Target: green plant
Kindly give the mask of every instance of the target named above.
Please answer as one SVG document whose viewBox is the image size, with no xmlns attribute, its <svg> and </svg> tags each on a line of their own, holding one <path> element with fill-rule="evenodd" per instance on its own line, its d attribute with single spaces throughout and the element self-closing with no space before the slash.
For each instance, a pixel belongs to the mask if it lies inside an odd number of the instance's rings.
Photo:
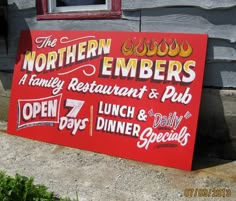
<svg viewBox="0 0 236 201">
<path fill-rule="evenodd" d="M 70 199 L 66 198 L 67 199 L 62 199 L 56 198 L 53 192 L 49 192 L 45 186 L 41 185 L 34 185 L 32 176 L 30 178 L 17 174 L 13 177 L 9 176 L 2 172 L 0 172 L 0 200 L 3 201 L 71 201 Z"/>
</svg>

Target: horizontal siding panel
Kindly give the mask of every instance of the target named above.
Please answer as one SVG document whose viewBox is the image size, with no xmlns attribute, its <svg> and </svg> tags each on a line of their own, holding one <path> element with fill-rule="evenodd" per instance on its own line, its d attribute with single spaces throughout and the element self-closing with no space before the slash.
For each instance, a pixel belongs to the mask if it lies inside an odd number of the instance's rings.
<svg viewBox="0 0 236 201">
<path fill-rule="evenodd" d="M 207 24 L 222 25 L 229 24 L 236 25 L 235 16 L 236 18 L 236 7 L 228 9 L 206 10 L 200 8 L 188 7 L 174 7 L 170 8 L 165 8 L 143 9 L 142 12 L 142 20 L 147 21 L 162 21 L 166 20 L 167 22 L 174 21 L 178 21 L 183 22 L 190 23 L 193 21 L 198 24 L 202 23 L 203 24 Z"/>
<path fill-rule="evenodd" d="M 2 38 L 4 37 L 0 37 L 0 56 L 7 56 L 7 42 L 6 41 L 7 39 Z"/>
<path fill-rule="evenodd" d="M 140 19 L 141 11 L 123 11 L 122 14 L 121 18 L 125 20 L 129 20 L 140 21 Z"/>
<path fill-rule="evenodd" d="M 8 3 L 10 6 L 13 5 L 19 9 L 25 9 L 35 7 L 35 1 L 33 0 L 8 0 Z"/>
<path fill-rule="evenodd" d="M 15 56 L 1 57 L 0 55 L 0 70 L 9 71 L 10 69 L 10 71 L 14 69 L 15 61 Z"/>
<path fill-rule="evenodd" d="M 204 9 L 211 9 L 228 8 L 236 6 L 236 0 L 229 0 L 225 1 L 219 0 L 205 0 L 201 1 L 191 0 L 177 0 L 179 1 L 173 0 L 151 0 L 147 1 L 139 0 L 122 0 L 122 10 L 131 10 L 140 9 L 153 8 L 164 7 L 183 6 L 187 6 L 200 7 Z"/>
<path fill-rule="evenodd" d="M 197 25 L 191 24 L 179 23 L 175 23 L 155 22 L 147 22 L 142 21 L 141 26 L 141 31 L 144 32 L 161 32 L 190 33 L 204 33 L 208 34 L 209 38 L 228 40 L 233 43 L 236 42 L 236 26 L 226 25 L 217 26 L 211 25 L 210 26 L 201 24 Z"/>
<path fill-rule="evenodd" d="M 171 32 L 199 33 L 207 33 L 210 38 L 220 39 L 224 39 L 228 40 L 232 42 L 236 42 L 236 21 L 233 19 L 236 19 L 236 8 L 229 11 L 212 11 L 206 12 L 201 9 L 193 8 L 163 8 L 161 9 L 152 9 L 142 10 L 141 15 L 141 31 L 145 32 L 146 31 Z"/>
<path fill-rule="evenodd" d="M 47 21 L 40 21 L 40 22 L 35 19 L 28 19 L 27 22 L 29 29 L 34 30 L 84 30 L 105 31 L 139 31 L 139 23 L 138 21 L 120 20 L 83 20 L 79 21 L 73 20 L 59 20 L 51 21 L 53 20 Z"/>
<path fill-rule="evenodd" d="M 211 62 L 220 61 L 226 61 L 230 62 L 232 61 L 236 61 L 236 44 L 229 41 L 216 39 L 209 38 L 208 42 L 207 55 L 207 61 Z"/>
<path fill-rule="evenodd" d="M 233 63 L 225 62 L 220 62 L 216 63 L 207 63 L 205 68 L 204 77 L 204 83 L 203 83 L 205 87 L 230 87 L 235 88 L 236 86 L 236 64 L 232 62 Z"/>
<path fill-rule="evenodd" d="M 1 57 L 0 55 L 0 70 L 8 69 L 9 68 L 8 59 L 8 58 L 4 56 L 5 57 Z"/>
</svg>

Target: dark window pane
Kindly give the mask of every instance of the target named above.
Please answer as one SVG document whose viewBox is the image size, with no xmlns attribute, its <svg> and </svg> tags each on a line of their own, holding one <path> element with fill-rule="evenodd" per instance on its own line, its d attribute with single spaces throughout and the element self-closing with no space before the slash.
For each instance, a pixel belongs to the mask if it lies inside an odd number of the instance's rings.
<svg viewBox="0 0 236 201">
<path fill-rule="evenodd" d="M 72 6 L 87 5 L 103 4 L 106 4 L 106 0 L 56 0 L 56 5 L 57 7 L 64 6 Z"/>
</svg>

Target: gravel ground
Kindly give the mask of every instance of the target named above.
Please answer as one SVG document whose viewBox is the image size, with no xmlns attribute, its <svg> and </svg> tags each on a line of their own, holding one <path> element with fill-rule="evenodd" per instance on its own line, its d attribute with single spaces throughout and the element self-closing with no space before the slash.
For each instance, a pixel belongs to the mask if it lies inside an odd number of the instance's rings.
<svg viewBox="0 0 236 201">
<path fill-rule="evenodd" d="M 10 135 L 6 134 L 6 122 L 0 122 L 0 170 L 5 171 L 11 175 L 15 175 L 16 172 L 22 175 L 34 177 L 36 183 L 43 184 L 60 196 L 67 196 L 73 199 L 76 199 L 76 191 L 79 195 L 80 201 L 151 201 L 162 200 L 166 201 L 185 200 L 205 200 L 220 201 L 225 200 L 236 201 L 236 161 L 223 161 L 218 159 L 200 158 L 194 160 L 194 166 L 196 170 L 190 172 L 138 162 L 86 151 L 39 142 Z M 201 197 L 189 198 L 185 196 L 184 190 L 189 188 L 213 190 L 214 189 L 231 189 L 231 196 L 226 198 L 220 197 L 211 197 L 205 198 Z"/>
</svg>

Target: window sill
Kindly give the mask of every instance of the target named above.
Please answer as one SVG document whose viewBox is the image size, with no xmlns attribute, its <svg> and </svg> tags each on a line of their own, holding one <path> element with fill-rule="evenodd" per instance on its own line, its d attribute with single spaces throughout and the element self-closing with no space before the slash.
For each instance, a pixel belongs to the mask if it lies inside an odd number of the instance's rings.
<svg viewBox="0 0 236 201">
<path fill-rule="evenodd" d="M 83 20 L 90 19 L 88 20 L 97 19 L 119 19 L 121 16 L 121 11 L 96 11 L 92 12 L 80 12 L 60 13 L 49 13 L 41 15 L 37 15 L 37 20 Z"/>
</svg>

